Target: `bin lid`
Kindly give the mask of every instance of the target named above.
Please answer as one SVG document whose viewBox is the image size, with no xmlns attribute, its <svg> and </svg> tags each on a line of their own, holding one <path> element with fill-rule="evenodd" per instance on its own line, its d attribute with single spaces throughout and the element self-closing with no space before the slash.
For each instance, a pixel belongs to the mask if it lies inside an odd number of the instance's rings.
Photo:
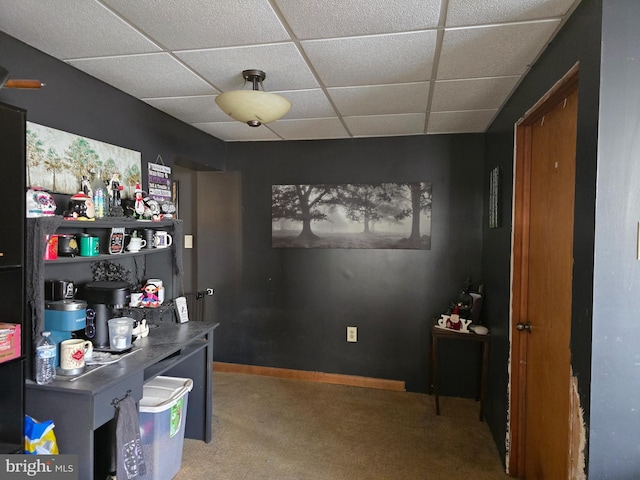
<svg viewBox="0 0 640 480">
<path fill-rule="evenodd" d="M 158 376 L 143 385 L 143 396 L 139 403 L 139 410 L 143 413 L 155 413 L 167 410 L 176 404 L 177 402 L 191 391 L 193 387 L 193 380 L 188 378 Z"/>
</svg>

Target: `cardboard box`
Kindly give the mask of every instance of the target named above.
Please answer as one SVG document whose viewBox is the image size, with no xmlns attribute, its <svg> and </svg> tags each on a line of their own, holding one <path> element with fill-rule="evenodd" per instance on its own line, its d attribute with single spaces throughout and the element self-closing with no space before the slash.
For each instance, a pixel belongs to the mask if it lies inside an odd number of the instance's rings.
<svg viewBox="0 0 640 480">
<path fill-rule="evenodd" d="M 5 362 L 21 356 L 21 326 L 17 324 L 7 323 L 0 322 L 0 363 Z"/>
</svg>

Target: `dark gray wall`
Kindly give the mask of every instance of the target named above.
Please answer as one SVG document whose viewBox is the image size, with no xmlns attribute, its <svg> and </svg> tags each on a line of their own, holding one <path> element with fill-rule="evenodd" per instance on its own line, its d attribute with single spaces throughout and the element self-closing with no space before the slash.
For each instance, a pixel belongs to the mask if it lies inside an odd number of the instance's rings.
<svg viewBox="0 0 640 480">
<path fill-rule="evenodd" d="M 155 162 L 159 154 L 167 165 L 172 165 L 176 157 L 221 169 L 224 164 L 224 142 L 173 118 L 126 94 L 5 34 L 0 31 L 0 64 L 9 70 L 11 78 L 33 78 L 41 80 L 47 85 L 41 90 L 0 89 L 0 101 L 27 109 L 27 120 L 33 122 L 141 152 L 143 177 L 146 189 L 146 174 L 147 162 Z"/>
<path fill-rule="evenodd" d="M 483 150 L 483 135 L 430 136 L 318 141 L 245 143 L 229 144 L 228 170 L 242 171 L 243 247 L 242 294 L 217 331 L 216 358 L 221 361 L 366 376 L 407 381 L 408 390 L 426 391 L 430 317 L 440 314 L 458 294 L 465 276 L 480 281 Z M 271 184 L 366 183 L 428 181 L 433 182 L 432 250 L 271 249 Z M 454 351 L 444 364 L 449 374 L 443 388 L 444 392 L 474 395 L 474 355 L 468 364 L 458 356 L 470 353 Z M 358 326 L 358 343 L 346 343 L 347 325 Z"/>
<path fill-rule="evenodd" d="M 579 96 L 576 162 L 576 181 L 571 349 L 573 374 L 578 378 L 581 405 L 585 412 L 585 421 L 589 425 L 591 360 L 591 324 L 593 297 L 593 287 L 595 203 L 596 190 L 595 186 L 598 143 L 598 109 L 600 64 L 601 2 L 597 0 L 583 0 L 580 5 L 514 93 L 486 134 L 485 178 L 494 166 L 500 165 L 504 176 L 502 184 L 502 228 L 495 230 L 485 229 L 483 233 L 483 277 L 487 285 L 487 293 L 485 315 L 492 331 L 489 413 L 489 423 L 501 453 L 505 454 L 504 440 L 506 433 L 508 405 L 508 388 L 510 264 L 514 133 L 514 124 L 559 80 L 579 61 Z M 489 195 L 485 190 L 485 202 Z"/>
</svg>

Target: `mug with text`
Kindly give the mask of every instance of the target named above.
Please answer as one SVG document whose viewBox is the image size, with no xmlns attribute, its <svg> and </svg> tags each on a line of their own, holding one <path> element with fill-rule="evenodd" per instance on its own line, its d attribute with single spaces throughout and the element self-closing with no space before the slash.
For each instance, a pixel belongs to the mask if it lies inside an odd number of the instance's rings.
<svg viewBox="0 0 640 480">
<path fill-rule="evenodd" d="M 172 236 L 168 232 L 159 230 L 155 232 L 153 239 L 153 243 L 156 248 L 166 248 L 172 245 Z"/>
</svg>

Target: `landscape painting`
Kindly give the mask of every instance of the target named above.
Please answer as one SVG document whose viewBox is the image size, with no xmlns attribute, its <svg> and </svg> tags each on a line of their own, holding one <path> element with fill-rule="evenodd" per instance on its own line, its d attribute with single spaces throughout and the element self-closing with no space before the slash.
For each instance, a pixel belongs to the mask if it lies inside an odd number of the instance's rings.
<svg viewBox="0 0 640 480">
<path fill-rule="evenodd" d="M 406 182 L 408 183 L 288 185 L 272 185 L 272 248 L 412 249 L 431 250 L 431 209 L 432 195 L 430 182 Z"/>
<path fill-rule="evenodd" d="M 83 180 L 88 183 L 98 174 L 105 185 L 114 178 L 125 188 L 121 193 L 121 198 L 133 198 L 136 183 L 141 181 L 141 154 L 138 152 L 33 123 L 27 121 L 27 187 L 36 186 L 53 193 L 74 194 L 82 190 Z"/>
</svg>

